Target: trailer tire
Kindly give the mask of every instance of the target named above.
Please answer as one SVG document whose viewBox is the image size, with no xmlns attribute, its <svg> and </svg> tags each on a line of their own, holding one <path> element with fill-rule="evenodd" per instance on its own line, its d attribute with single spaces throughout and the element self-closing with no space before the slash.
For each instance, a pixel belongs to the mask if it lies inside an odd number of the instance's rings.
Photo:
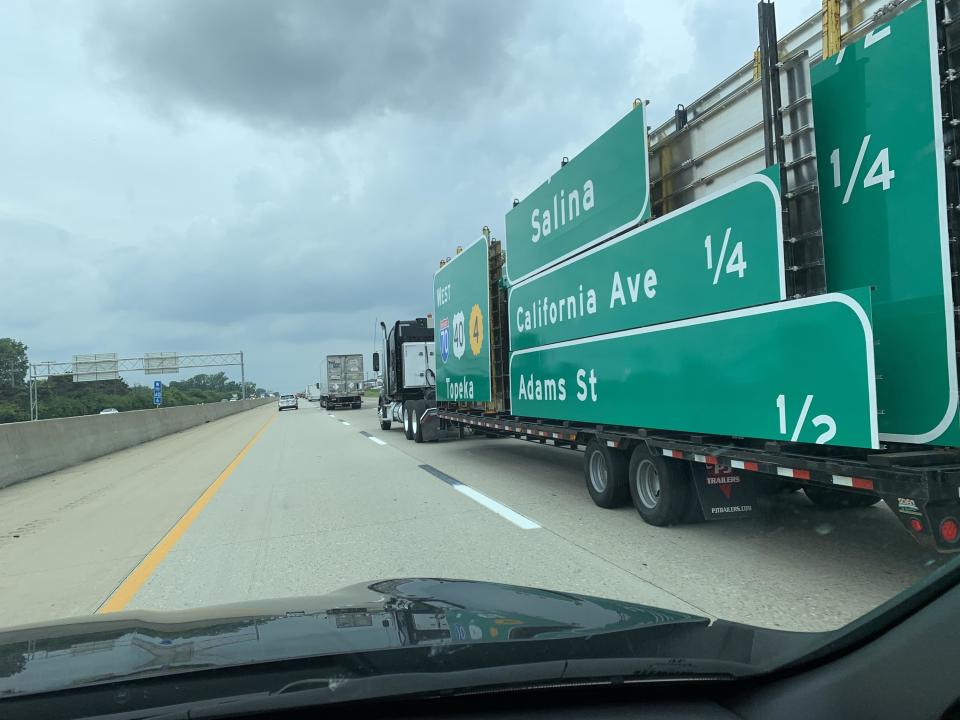
<svg viewBox="0 0 960 720">
<path fill-rule="evenodd" d="M 404 429 L 404 434 L 407 440 L 411 440 L 413 436 L 411 431 L 412 421 L 412 410 L 410 401 L 405 401 L 403 407 Z"/>
<path fill-rule="evenodd" d="M 834 510 L 868 507 L 873 505 L 880 501 L 880 497 L 863 493 L 847 492 L 833 489 L 809 486 L 803 488 L 804 493 L 812 503 L 821 509 Z"/>
<path fill-rule="evenodd" d="M 632 501 L 639 514 L 646 523 L 656 526 L 666 526 L 680 522 L 688 511 L 692 487 L 689 465 L 686 461 L 667 459 L 650 451 L 644 444 L 635 447 L 630 460 L 628 478 L 628 486 Z"/>
<path fill-rule="evenodd" d="M 593 437 L 588 443 L 584 452 L 584 473 L 587 490 L 596 506 L 606 508 L 615 508 L 626 504 L 629 491 L 627 487 L 627 462 L 623 453 L 608 446 Z"/>
</svg>

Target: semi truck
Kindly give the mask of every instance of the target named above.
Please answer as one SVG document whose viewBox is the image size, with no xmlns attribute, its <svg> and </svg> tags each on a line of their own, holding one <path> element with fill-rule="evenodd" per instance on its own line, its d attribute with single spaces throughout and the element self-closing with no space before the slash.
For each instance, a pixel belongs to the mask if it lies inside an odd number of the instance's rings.
<svg viewBox="0 0 960 720">
<path fill-rule="evenodd" d="M 412 421 L 414 408 L 429 401 L 435 401 L 434 387 L 436 370 L 433 315 L 412 320 L 397 321 L 388 330 L 385 323 L 380 322 L 380 350 L 373 355 L 373 370 L 380 373 L 382 360 L 382 382 L 378 402 L 378 413 L 381 430 L 389 430 L 394 422 L 402 423 L 406 439 L 412 439 Z"/>
<path fill-rule="evenodd" d="M 960 37 L 942 1 L 842 3 L 824 0 L 823 11 L 778 39 L 773 2 L 758 3 L 759 47 L 752 60 L 659 126 L 647 128 L 644 102 L 637 100 L 628 114 L 506 212 L 503 244 L 486 231 L 434 273 L 437 366 L 434 393 L 411 401 L 411 436 L 416 443 L 480 433 L 582 451 L 586 491 L 599 507 L 633 504 L 643 520 L 655 526 L 738 517 L 756 510 L 756 493 L 802 489 L 814 505 L 839 509 L 886 503 L 912 537 L 945 553 L 960 550 L 960 424 L 957 376 L 958 219 L 960 94 L 955 81 Z"/>
<path fill-rule="evenodd" d="M 311 402 L 317 402 L 321 401 L 322 393 L 320 381 L 309 385 L 305 388 L 304 398 Z"/>
<path fill-rule="evenodd" d="M 326 355 L 326 385 L 320 396 L 320 403 L 322 407 L 329 409 L 346 408 L 359 409 L 362 405 L 362 384 L 364 379 L 363 360 L 362 354 L 351 354 L 347 355 Z"/>
</svg>

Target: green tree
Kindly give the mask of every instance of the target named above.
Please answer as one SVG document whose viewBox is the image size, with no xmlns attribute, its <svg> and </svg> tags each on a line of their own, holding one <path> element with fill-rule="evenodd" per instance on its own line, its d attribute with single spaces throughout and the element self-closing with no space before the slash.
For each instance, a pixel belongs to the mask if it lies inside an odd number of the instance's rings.
<svg viewBox="0 0 960 720">
<path fill-rule="evenodd" d="M 0 338 L 0 386 L 14 388 L 23 386 L 28 369 L 27 346 L 21 342 L 11 338 Z"/>
</svg>

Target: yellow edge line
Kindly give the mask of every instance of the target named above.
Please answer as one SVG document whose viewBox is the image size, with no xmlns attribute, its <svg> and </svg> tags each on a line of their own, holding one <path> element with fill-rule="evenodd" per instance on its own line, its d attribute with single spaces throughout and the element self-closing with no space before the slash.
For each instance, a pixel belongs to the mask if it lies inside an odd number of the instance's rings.
<svg viewBox="0 0 960 720">
<path fill-rule="evenodd" d="M 99 614 L 122 611 L 146 582 L 166 556 L 181 538 L 241 462 L 247 453 L 276 418 L 274 414 L 258 431 L 229 464 L 178 521 L 154 547 L 96 611 Z"/>
</svg>

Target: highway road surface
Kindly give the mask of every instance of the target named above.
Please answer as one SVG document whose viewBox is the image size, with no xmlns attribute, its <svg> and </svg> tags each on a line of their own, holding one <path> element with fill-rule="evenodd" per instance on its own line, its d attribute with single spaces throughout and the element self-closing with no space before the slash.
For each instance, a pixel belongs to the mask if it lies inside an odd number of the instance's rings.
<svg viewBox="0 0 960 720">
<path fill-rule="evenodd" d="M 816 511 L 800 492 L 771 499 L 765 512 L 754 518 L 663 528 L 645 525 L 632 507 L 608 511 L 592 505 L 584 485 L 580 454 L 513 440 L 479 438 L 418 445 L 406 440 L 400 428 L 382 432 L 369 399 L 362 410 L 327 411 L 303 400 L 298 411 L 277 412 L 272 404 L 0 490 L 0 623 L 10 625 L 123 609 L 176 609 L 265 598 L 319 594 L 362 581 L 408 576 L 439 576 L 500 581 L 610 597 L 776 628 L 818 630 L 839 627 L 895 595 L 948 559 L 915 545 L 885 506 L 835 512 Z"/>
</svg>

